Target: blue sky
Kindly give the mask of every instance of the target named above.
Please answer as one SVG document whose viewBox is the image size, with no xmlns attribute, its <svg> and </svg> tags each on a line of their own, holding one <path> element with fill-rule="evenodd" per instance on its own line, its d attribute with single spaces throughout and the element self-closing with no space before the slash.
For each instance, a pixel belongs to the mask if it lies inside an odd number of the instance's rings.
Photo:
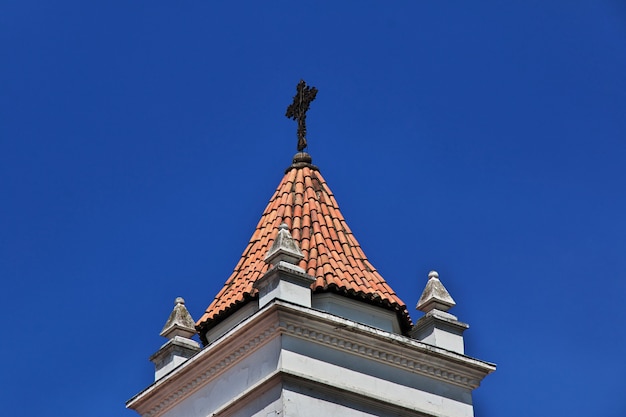
<svg viewBox="0 0 626 417">
<path fill-rule="evenodd" d="M 70 1 L 0 0 L 0 281 L 4 315 L 0 401 L 7 416 L 133 416 L 123 403 L 153 381 L 153 370 L 148 358 L 164 341 L 158 334 L 177 296 L 183 296 L 192 315 L 199 318 L 234 267 L 296 148 L 295 123 L 283 116 L 301 77 L 320 91 L 308 114 L 308 149 L 337 198 L 345 218 L 370 259 L 412 311 L 431 269 L 436 269 L 458 305 L 451 311 L 472 327 L 466 332 L 466 353 L 499 365 L 474 394 L 477 416 L 626 416 L 625 382 L 626 206 L 626 5 L 621 1 L 445 1 L 356 2 Z"/>
</svg>

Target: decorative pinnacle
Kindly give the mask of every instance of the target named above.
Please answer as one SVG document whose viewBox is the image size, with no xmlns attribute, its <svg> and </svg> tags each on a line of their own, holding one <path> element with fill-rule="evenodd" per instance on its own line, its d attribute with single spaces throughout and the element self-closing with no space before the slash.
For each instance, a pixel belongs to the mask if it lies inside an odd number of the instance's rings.
<svg viewBox="0 0 626 417">
<path fill-rule="evenodd" d="M 265 257 L 265 261 L 267 264 L 274 265 L 282 261 L 292 264 L 297 264 L 304 256 L 288 230 L 288 226 L 284 223 L 279 226 L 279 230 L 272 246 Z"/>
<path fill-rule="evenodd" d="M 185 338 L 190 338 L 196 334 L 195 323 L 185 306 L 185 300 L 181 297 L 176 297 L 174 304 L 175 306 L 171 313 L 160 334 L 162 336 L 171 339 L 177 336 L 181 336 Z"/>
<path fill-rule="evenodd" d="M 305 81 L 301 80 L 297 86 L 297 93 L 293 98 L 293 103 L 289 105 L 286 111 L 286 117 L 298 121 L 298 131 L 297 129 L 298 143 L 297 148 L 298 152 L 302 152 L 307 147 L 306 132 L 306 113 L 309 109 L 310 104 L 315 98 L 318 91 L 316 87 L 308 87 Z"/>
<path fill-rule="evenodd" d="M 428 275 L 429 279 L 423 292 L 417 304 L 416 309 L 426 313 L 435 309 L 445 312 L 457 304 L 455 302 L 439 279 L 439 274 L 433 270 Z"/>
</svg>

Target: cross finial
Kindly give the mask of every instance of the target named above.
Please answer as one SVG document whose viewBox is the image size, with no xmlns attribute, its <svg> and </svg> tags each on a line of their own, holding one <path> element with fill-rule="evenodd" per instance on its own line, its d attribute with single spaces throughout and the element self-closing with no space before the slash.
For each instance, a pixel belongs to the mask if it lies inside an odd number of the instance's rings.
<svg viewBox="0 0 626 417">
<path fill-rule="evenodd" d="M 286 117 L 293 119 L 298 121 L 298 129 L 297 133 L 298 137 L 298 143 L 297 148 L 298 152 L 302 152 L 307 147 L 306 134 L 306 112 L 308 111 L 310 104 L 315 98 L 318 91 L 316 87 L 308 87 L 305 81 L 301 80 L 297 86 L 297 94 L 294 96 L 292 104 L 288 106 L 286 113 Z"/>
</svg>

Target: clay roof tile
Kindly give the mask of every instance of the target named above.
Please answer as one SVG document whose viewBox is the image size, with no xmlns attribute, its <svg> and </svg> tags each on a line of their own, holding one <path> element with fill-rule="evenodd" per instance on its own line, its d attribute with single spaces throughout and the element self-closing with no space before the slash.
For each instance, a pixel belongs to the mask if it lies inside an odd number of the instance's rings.
<svg viewBox="0 0 626 417">
<path fill-rule="evenodd" d="M 331 291 L 350 296 L 394 310 L 397 314 L 404 329 L 410 328 L 411 321 L 407 308 L 367 259 L 360 246 L 349 228 L 329 187 L 315 166 L 295 162 L 288 170 L 272 196 L 254 232 L 235 269 L 206 311 L 196 324 L 201 333 L 223 319 L 245 303 L 258 295 L 252 284 L 267 271 L 268 266 L 263 260 L 272 244 L 279 225 L 284 222 L 290 227 L 292 236 L 306 257 L 299 264 L 307 273 L 317 278 L 312 285 L 313 291 Z"/>
</svg>

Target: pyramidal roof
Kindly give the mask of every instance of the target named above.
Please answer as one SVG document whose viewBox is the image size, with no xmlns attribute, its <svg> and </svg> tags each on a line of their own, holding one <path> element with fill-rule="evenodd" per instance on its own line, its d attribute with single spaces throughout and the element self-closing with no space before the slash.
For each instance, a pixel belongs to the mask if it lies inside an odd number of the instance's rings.
<svg viewBox="0 0 626 417">
<path fill-rule="evenodd" d="M 287 170 L 265 209 L 247 246 L 233 272 L 197 324 L 201 334 L 251 300 L 257 298 L 257 291 L 253 286 L 254 282 L 263 276 L 269 267 L 264 260 L 273 243 L 282 222 L 286 224 L 305 257 L 297 264 L 317 280 L 310 286 L 314 292 L 333 292 L 387 308 L 397 313 L 401 325 L 405 331 L 412 325 L 406 305 L 400 299 L 368 260 L 341 213 L 335 197 L 316 166 L 311 164 L 311 156 L 301 151 L 294 156 L 293 163 Z"/>
</svg>

